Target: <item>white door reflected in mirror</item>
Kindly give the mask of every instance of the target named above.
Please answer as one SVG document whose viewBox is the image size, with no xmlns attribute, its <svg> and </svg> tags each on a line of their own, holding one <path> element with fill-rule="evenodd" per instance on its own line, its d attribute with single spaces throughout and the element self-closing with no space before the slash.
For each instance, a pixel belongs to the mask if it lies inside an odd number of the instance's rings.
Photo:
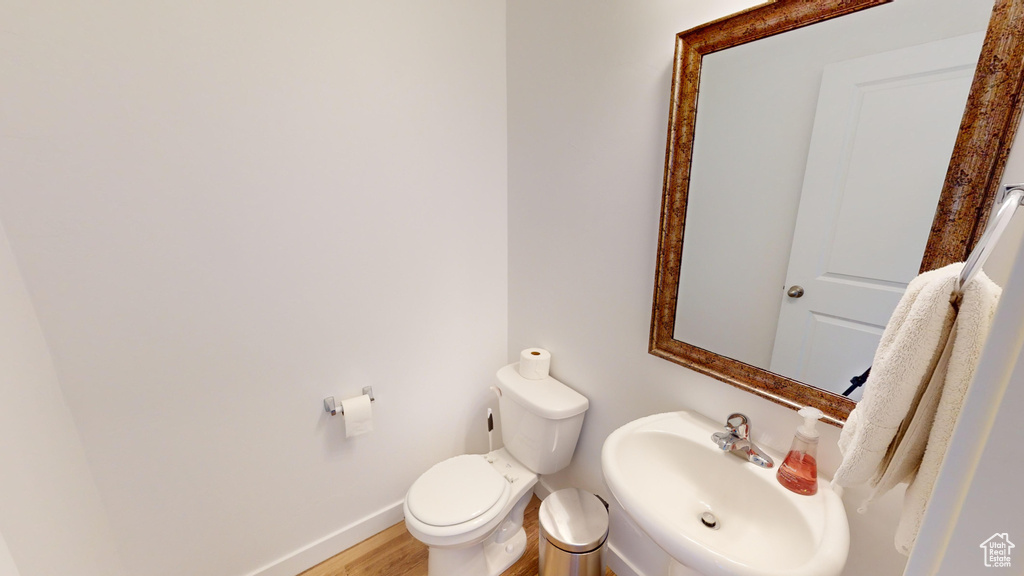
<svg viewBox="0 0 1024 576">
<path fill-rule="evenodd" d="M 806 290 L 804 298 L 782 295 L 770 370 L 839 394 L 850 388 L 850 380 L 868 369 L 885 326 L 907 285 L 917 274 L 952 151 L 984 35 L 976 33 L 828 65 L 824 71 L 787 272 L 786 284 L 799 284 Z"/>
</svg>

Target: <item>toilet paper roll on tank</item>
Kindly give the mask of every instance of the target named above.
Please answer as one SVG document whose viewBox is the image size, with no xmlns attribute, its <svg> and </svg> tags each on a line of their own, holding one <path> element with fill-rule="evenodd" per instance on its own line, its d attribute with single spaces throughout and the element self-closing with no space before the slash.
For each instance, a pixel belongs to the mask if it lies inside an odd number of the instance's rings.
<svg viewBox="0 0 1024 576">
<path fill-rule="evenodd" d="M 541 380 L 548 377 L 550 368 L 551 354 L 546 350 L 539 348 L 528 348 L 521 351 L 518 369 L 520 375 L 526 379 L 535 380 Z"/>
</svg>

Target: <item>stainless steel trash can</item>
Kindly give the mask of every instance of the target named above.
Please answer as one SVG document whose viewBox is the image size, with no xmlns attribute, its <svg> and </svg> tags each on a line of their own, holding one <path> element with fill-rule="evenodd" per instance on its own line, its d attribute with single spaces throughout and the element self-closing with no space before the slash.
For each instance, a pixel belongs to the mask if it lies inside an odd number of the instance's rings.
<svg viewBox="0 0 1024 576">
<path fill-rule="evenodd" d="M 607 507 L 603 501 L 593 494 L 574 488 L 555 491 L 542 501 L 539 512 L 539 576 L 604 576 L 605 568 L 603 553 L 608 534 L 609 522 Z"/>
</svg>

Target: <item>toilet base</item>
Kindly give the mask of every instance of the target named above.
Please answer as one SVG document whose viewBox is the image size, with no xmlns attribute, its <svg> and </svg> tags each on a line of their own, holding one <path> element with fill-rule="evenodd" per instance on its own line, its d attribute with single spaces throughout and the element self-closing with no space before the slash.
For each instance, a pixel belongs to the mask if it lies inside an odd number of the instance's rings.
<svg viewBox="0 0 1024 576">
<path fill-rule="evenodd" d="M 521 527 L 507 542 L 497 543 L 492 540 L 465 548 L 430 548 L 428 558 L 428 576 L 498 576 L 523 556 L 527 543 L 526 531 Z"/>
<path fill-rule="evenodd" d="M 498 576 L 523 556 L 527 543 L 527 536 L 523 524 L 524 511 L 532 495 L 531 491 L 521 497 L 500 527 L 483 541 L 469 546 L 458 548 L 430 547 L 428 553 L 428 576 Z"/>
<path fill-rule="evenodd" d="M 527 545 L 527 536 L 524 528 L 520 527 L 519 529 L 510 540 L 502 544 L 492 543 L 485 547 L 485 553 L 487 560 L 490 576 L 498 576 L 510 567 L 523 556 Z"/>
</svg>

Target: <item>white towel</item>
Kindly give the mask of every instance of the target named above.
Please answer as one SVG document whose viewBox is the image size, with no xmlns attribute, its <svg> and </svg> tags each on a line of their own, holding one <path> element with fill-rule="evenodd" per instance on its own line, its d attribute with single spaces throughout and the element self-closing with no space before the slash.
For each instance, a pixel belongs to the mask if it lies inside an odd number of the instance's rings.
<svg viewBox="0 0 1024 576">
<path fill-rule="evenodd" d="M 927 384 L 922 387 L 914 401 L 910 412 L 901 426 L 875 476 L 870 483 L 873 487 L 866 503 L 893 488 L 899 483 L 912 481 L 916 475 L 926 449 L 941 397 L 957 331 L 957 325 L 955 321 L 940 358 Z"/>
<path fill-rule="evenodd" d="M 916 476 L 908 487 L 895 539 L 897 550 L 908 556 L 916 540 L 933 487 L 949 445 L 964 399 L 971 382 L 994 317 L 1001 292 L 1001 288 L 990 280 L 982 271 L 966 285 L 956 321 L 955 335 L 940 398 L 928 438 L 927 445 Z"/>
<path fill-rule="evenodd" d="M 928 380 L 940 356 L 955 317 L 949 298 L 956 284 L 962 264 L 955 264 L 925 273 L 912 280 L 889 321 L 877 349 L 862 399 L 849 415 L 840 435 L 839 446 L 844 458 L 833 479 L 835 485 L 852 486 L 864 484 L 876 476 L 888 449 L 910 409 L 918 391 Z"/>
<path fill-rule="evenodd" d="M 927 503 L 993 318 L 1001 289 L 980 272 L 966 287 L 958 311 L 949 303 L 963 264 L 954 264 L 921 275 L 910 283 L 883 334 L 861 402 L 851 413 L 841 433 L 839 444 L 844 457 L 834 481 L 837 485 L 852 486 L 867 483 L 874 488 L 868 500 L 884 493 L 900 482 L 910 481 L 895 539 L 896 549 L 908 555 L 918 533 Z"/>
</svg>

